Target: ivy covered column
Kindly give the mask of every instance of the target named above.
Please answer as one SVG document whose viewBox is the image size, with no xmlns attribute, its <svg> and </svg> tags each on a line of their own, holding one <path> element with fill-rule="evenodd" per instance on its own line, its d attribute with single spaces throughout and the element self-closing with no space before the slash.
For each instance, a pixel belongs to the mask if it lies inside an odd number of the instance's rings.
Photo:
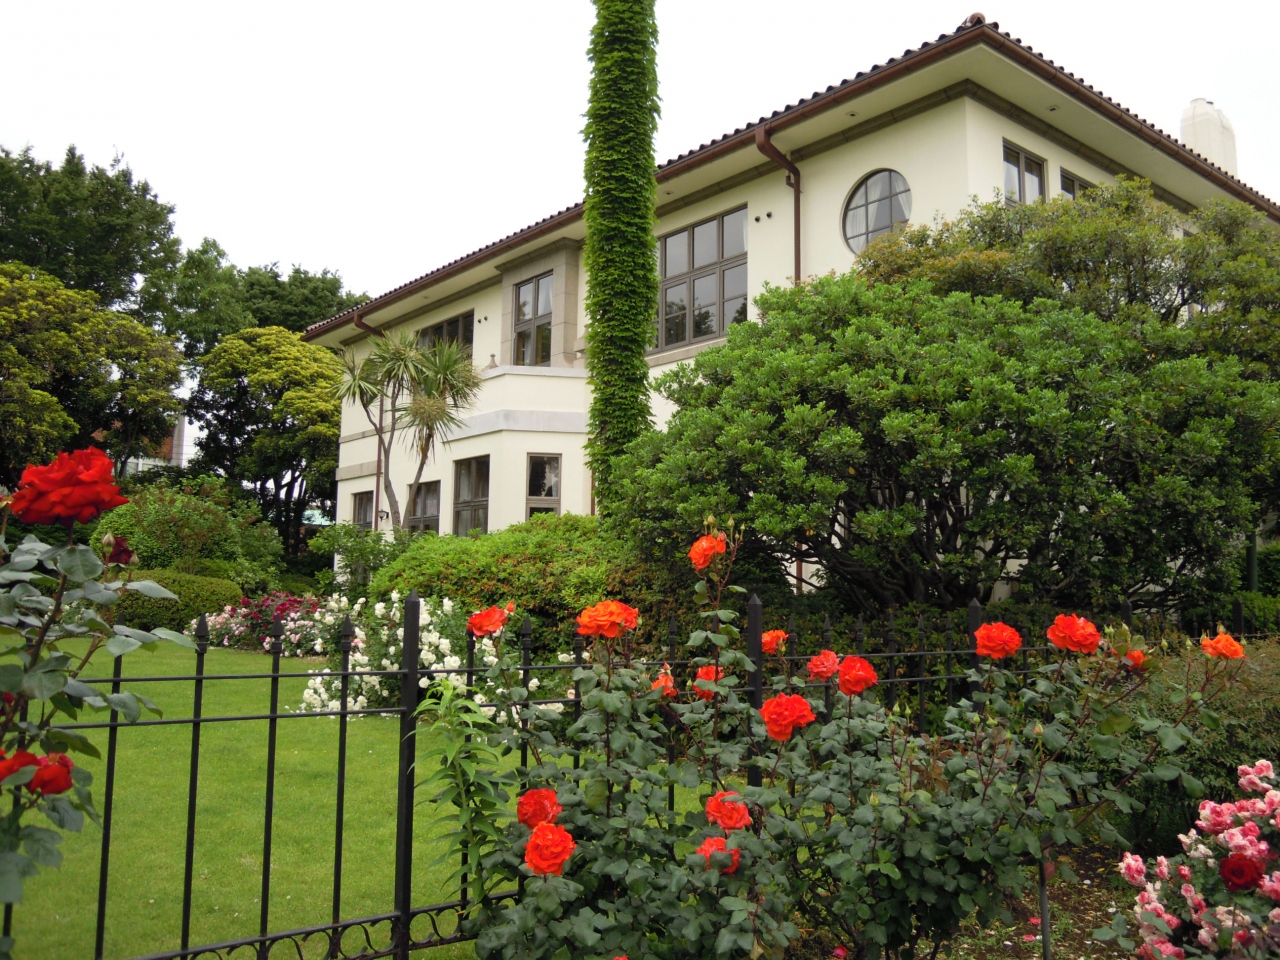
<svg viewBox="0 0 1280 960">
<path fill-rule="evenodd" d="M 629 443 L 650 426 L 646 353 L 652 335 L 658 290 L 653 224 L 656 192 L 653 140 L 659 115 L 654 0 L 595 0 L 597 15 L 589 49 L 592 71 L 586 127 L 585 200 L 587 295 L 587 368 L 593 392 L 589 421 L 588 456 L 602 510 L 608 512 L 611 463 Z"/>
</svg>

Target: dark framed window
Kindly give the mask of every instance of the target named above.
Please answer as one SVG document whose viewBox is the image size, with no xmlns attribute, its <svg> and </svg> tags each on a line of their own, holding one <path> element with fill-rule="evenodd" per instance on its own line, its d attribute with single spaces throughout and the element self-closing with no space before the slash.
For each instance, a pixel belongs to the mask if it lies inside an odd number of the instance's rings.
<svg viewBox="0 0 1280 960">
<path fill-rule="evenodd" d="M 446 341 L 459 343 L 469 348 L 473 346 L 474 328 L 474 313 L 468 312 L 425 328 L 419 333 L 419 346 L 424 349 L 428 349 L 437 343 Z"/>
<path fill-rule="evenodd" d="M 905 225 L 910 217 L 912 206 L 911 191 L 905 178 L 896 171 L 885 169 L 871 173 L 860 182 L 851 194 L 844 211 L 844 236 L 847 244 L 854 254 L 861 253 L 871 241 Z"/>
<path fill-rule="evenodd" d="M 454 534 L 460 536 L 468 535 L 474 529 L 487 534 L 490 460 L 488 456 L 455 461 Z"/>
<path fill-rule="evenodd" d="M 559 514 L 561 509 L 561 457 L 557 454 L 530 454 L 528 458 L 528 475 L 526 517 L 541 513 Z"/>
<path fill-rule="evenodd" d="M 722 336 L 730 324 L 745 321 L 747 316 L 747 210 L 742 208 L 659 238 L 658 266 L 662 283 L 653 350 L 659 351 Z"/>
<path fill-rule="evenodd" d="M 1087 182 L 1064 170 L 1060 173 L 1060 185 L 1062 194 L 1072 199 L 1077 199 L 1084 191 L 1093 188 L 1094 184 Z"/>
<path fill-rule="evenodd" d="M 407 521 L 408 528 L 413 530 L 439 532 L 440 494 L 440 481 L 429 481 L 418 484 L 410 500 Z"/>
<path fill-rule="evenodd" d="M 514 313 L 515 321 L 514 356 L 513 361 L 515 365 L 534 366 L 549 366 L 551 358 L 552 288 L 553 273 L 516 285 Z"/>
<path fill-rule="evenodd" d="M 363 529 L 371 529 L 373 525 L 373 491 L 368 491 L 353 494 L 353 524 L 357 527 Z"/>
<path fill-rule="evenodd" d="M 1004 190 L 1005 202 L 1011 205 L 1031 202 L 1044 198 L 1046 194 L 1045 173 L 1045 163 L 1043 159 L 1027 153 L 1015 145 L 1004 143 Z"/>
</svg>

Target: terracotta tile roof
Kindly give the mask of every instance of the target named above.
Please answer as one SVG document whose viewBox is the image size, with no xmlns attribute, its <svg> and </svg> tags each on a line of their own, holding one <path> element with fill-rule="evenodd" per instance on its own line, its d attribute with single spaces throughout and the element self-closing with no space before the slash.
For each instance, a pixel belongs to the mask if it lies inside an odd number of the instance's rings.
<svg viewBox="0 0 1280 960">
<path fill-rule="evenodd" d="M 925 42 L 836 84 L 810 95 L 660 164 L 657 168 L 658 181 L 667 180 L 691 168 L 754 143 L 755 131 L 764 126 L 773 131 L 825 110 L 937 58 L 947 56 L 977 41 L 988 44 L 1073 96 L 1080 99 L 1169 154 L 1195 168 L 1232 195 L 1263 210 L 1274 219 L 1280 220 L 1280 206 L 1148 121 L 1139 116 L 1001 29 L 998 23 L 969 18 L 953 32 L 940 34 L 936 41 Z M 573 222 L 582 214 L 583 204 L 579 202 L 389 291 L 358 307 L 306 328 L 305 335 L 308 339 L 355 319 L 356 313 L 366 313 L 493 257 L 506 250 Z"/>
</svg>

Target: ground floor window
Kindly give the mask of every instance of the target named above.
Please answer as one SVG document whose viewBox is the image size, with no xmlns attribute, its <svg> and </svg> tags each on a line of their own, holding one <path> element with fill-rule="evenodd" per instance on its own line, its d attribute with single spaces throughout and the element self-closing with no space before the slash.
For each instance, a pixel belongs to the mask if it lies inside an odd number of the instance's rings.
<svg viewBox="0 0 1280 960">
<path fill-rule="evenodd" d="M 526 517 L 541 513 L 559 514 L 561 510 L 561 459 L 559 455 L 545 454 L 531 454 L 528 459 L 528 474 Z"/>
<path fill-rule="evenodd" d="M 418 484 L 410 501 L 407 523 L 410 530 L 439 532 L 440 492 L 440 481 L 429 481 Z"/>
<path fill-rule="evenodd" d="M 487 456 L 455 461 L 455 486 L 453 534 L 464 537 L 474 530 L 486 534 L 488 519 L 489 476 L 490 460 Z"/>
<path fill-rule="evenodd" d="M 353 524 L 357 527 L 363 529 L 371 529 L 373 524 L 373 491 L 368 491 L 353 494 Z"/>
</svg>

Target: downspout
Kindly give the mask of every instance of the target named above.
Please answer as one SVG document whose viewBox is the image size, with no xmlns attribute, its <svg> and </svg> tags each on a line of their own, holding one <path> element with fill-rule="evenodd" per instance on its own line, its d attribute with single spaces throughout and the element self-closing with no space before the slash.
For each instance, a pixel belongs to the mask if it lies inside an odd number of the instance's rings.
<svg viewBox="0 0 1280 960">
<path fill-rule="evenodd" d="M 375 473 L 375 498 L 373 507 L 372 530 L 378 531 L 380 523 L 380 502 L 381 496 L 383 463 L 382 458 L 382 445 L 380 433 L 383 425 L 384 411 L 384 399 L 380 395 L 379 402 L 377 447 Z M 371 335 L 385 336 L 381 331 L 371 327 L 364 321 L 362 313 L 357 312 L 353 321 L 355 326 Z"/>
<path fill-rule="evenodd" d="M 771 133 L 765 125 L 756 129 L 755 142 L 759 151 L 787 172 L 786 182 L 793 190 L 794 265 L 794 285 L 799 286 L 802 278 L 801 267 L 801 175 L 798 167 L 787 158 L 771 141 Z"/>
</svg>

